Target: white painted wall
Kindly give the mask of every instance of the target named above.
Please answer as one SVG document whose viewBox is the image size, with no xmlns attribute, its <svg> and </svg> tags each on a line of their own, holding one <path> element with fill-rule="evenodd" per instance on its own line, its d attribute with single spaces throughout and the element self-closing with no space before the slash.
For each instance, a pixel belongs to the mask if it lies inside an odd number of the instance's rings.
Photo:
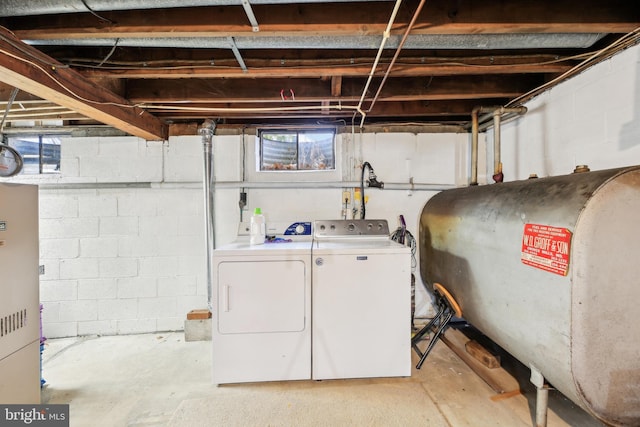
<svg viewBox="0 0 640 427">
<path fill-rule="evenodd" d="M 340 218 L 342 213 L 342 188 L 321 188 L 332 183 L 348 183 L 359 182 L 361 174 L 361 165 L 365 160 L 370 163 L 379 179 L 387 184 L 408 184 L 412 178 L 415 184 L 431 184 L 441 188 L 466 184 L 468 173 L 468 156 L 469 134 L 446 134 L 374 133 L 368 134 L 338 134 L 336 151 L 338 155 L 336 171 L 264 173 L 255 172 L 256 135 L 245 135 L 246 172 L 247 181 L 258 182 L 298 181 L 317 182 L 319 188 L 281 189 L 271 188 L 247 189 L 247 207 L 243 213 L 243 220 L 248 221 L 255 207 L 260 207 L 268 222 L 285 223 Z M 404 215 L 409 231 L 418 238 L 418 219 L 425 201 L 436 191 L 382 190 L 374 188 L 364 190 L 368 199 L 366 217 L 388 219 L 391 231 L 399 227 L 399 215 Z M 232 189 L 216 190 L 216 245 L 220 246 L 235 239 L 237 226 L 241 218 L 238 205 L 240 186 Z M 242 146 L 226 142 L 236 137 L 217 137 L 213 140 L 217 145 L 215 173 L 216 181 L 237 182 L 242 178 L 242 171 L 237 168 L 243 163 L 231 160 L 242 159 Z M 418 278 L 417 295 L 418 315 L 427 315 L 430 310 L 430 301 Z"/>
<path fill-rule="evenodd" d="M 95 334 L 120 334 L 181 329 L 188 310 L 206 307 L 204 252 L 201 137 L 197 136 L 173 137 L 167 142 L 147 142 L 134 138 L 70 138 L 62 141 L 62 175 L 58 177 L 18 177 L 11 181 L 41 183 L 40 198 L 41 262 L 47 270 L 40 280 L 45 336 L 56 337 Z M 640 47 L 634 47 L 592 68 L 529 102 L 527 116 L 503 125 L 502 143 L 505 180 L 524 179 L 532 172 L 542 176 L 570 173 L 576 164 L 588 164 L 593 170 L 640 163 Z M 215 204 L 216 241 L 219 246 L 234 239 L 240 215 L 238 204 L 244 158 L 246 182 L 288 181 L 358 182 L 362 160 L 371 162 L 379 179 L 387 183 L 423 183 L 439 185 L 463 185 L 467 183 L 469 135 L 463 134 L 378 133 L 338 135 L 338 170 L 327 174 L 268 174 L 255 172 L 255 135 L 242 136 L 218 136 L 214 137 L 216 190 Z M 342 188 L 314 188 L 310 189 L 249 189 L 245 221 L 254 207 L 262 207 L 268 221 L 286 222 L 340 217 Z M 386 218 L 394 230 L 400 213 L 405 216 L 410 232 L 418 237 L 418 219 L 424 204 L 434 191 L 368 190 L 367 218 Z M 418 280 L 418 314 L 428 311 L 428 299 Z M 481 155 L 480 170 L 492 175 L 492 164 Z M 480 183 L 486 182 L 486 175 L 480 173 Z M 491 144 L 492 131 L 486 138 Z"/>
<path fill-rule="evenodd" d="M 529 110 L 523 118 L 506 124 L 502 128 L 502 158 L 505 180 L 526 179 L 532 172 L 541 177 L 560 175 L 571 173 L 576 165 L 586 164 L 593 170 L 598 170 L 640 164 L 640 46 L 635 46 L 593 67 L 535 98 L 526 104 Z M 493 132 L 489 132 L 488 143 L 492 144 Z M 490 146 L 489 154 L 491 160 L 494 152 Z M 487 165 L 492 175 L 492 161 Z"/>
<path fill-rule="evenodd" d="M 206 307 L 206 286 L 204 275 L 203 205 L 201 191 L 201 150 L 198 138 L 176 138 L 167 143 L 145 141 L 131 137 L 114 138 L 69 138 L 62 141 L 62 175 L 58 177 L 21 177 L 19 181 L 40 183 L 40 256 L 46 272 L 41 277 L 41 300 L 43 304 L 43 328 L 45 336 L 54 337 L 96 334 L 122 334 L 182 329 L 186 312 L 192 309 Z"/>
</svg>

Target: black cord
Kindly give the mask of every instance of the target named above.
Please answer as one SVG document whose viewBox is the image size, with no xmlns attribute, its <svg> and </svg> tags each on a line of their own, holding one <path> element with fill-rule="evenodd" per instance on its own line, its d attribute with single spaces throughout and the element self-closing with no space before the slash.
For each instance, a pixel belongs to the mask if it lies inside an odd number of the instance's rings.
<svg viewBox="0 0 640 427">
<path fill-rule="evenodd" d="M 81 1 L 83 4 L 91 14 L 95 16 L 99 19 L 103 21 L 107 22 L 111 24 L 114 24 L 114 21 L 111 20 L 103 17 L 98 14 L 87 4 L 85 0 L 81 0 Z"/>
<path fill-rule="evenodd" d="M 100 67 L 105 64 L 104 63 L 108 61 L 115 51 L 117 47 L 119 42 L 120 42 L 120 38 L 117 38 L 112 48 L 105 58 L 96 66 L 99 67 Z"/>
<path fill-rule="evenodd" d="M 411 250 L 411 255 L 412 259 L 411 264 L 412 271 L 414 271 L 417 266 L 416 255 L 417 248 L 417 244 L 416 240 L 412 234 L 407 230 L 400 227 L 391 234 L 390 239 L 396 242 L 400 242 L 403 234 L 404 234 L 405 246 L 409 246 Z"/>
<path fill-rule="evenodd" d="M 411 287 L 411 323 L 412 329 L 415 329 L 415 276 L 413 273 L 417 265 L 415 254 L 417 249 L 416 240 L 412 234 L 403 226 L 392 233 L 390 237 L 391 240 L 410 247 L 411 253 L 411 271 L 412 269 L 410 289 Z"/>
</svg>

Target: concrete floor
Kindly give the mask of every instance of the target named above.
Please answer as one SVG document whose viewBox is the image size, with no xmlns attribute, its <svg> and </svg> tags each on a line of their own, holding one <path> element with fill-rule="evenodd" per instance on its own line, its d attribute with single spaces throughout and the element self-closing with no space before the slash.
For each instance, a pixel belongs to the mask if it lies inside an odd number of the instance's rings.
<svg viewBox="0 0 640 427">
<path fill-rule="evenodd" d="M 534 426 L 535 398 L 528 392 L 508 398 L 500 398 L 444 345 L 439 342 L 420 371 L 414 369 L 410 378 L 278 382 L 215 386 L 211 385 L 211 342 L 185 342 L 183 333 L 160 333 L 140 335 L 57 339 L 47 341 L 43 357 L 43 376 L 46 382 L 42 395 L 43 403 L 70 403 L 70 426 L 362 426 L 509 426 Z M 598 422 L 556 392 L 551 392 L 548 426 L 602 426 Z"/>
</svg>

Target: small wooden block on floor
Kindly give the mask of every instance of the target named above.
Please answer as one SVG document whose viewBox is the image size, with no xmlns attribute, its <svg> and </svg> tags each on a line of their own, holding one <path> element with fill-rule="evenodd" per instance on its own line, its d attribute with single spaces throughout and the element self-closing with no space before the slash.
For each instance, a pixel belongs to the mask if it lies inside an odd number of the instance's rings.
<svg viewBox="0 0 640 427">
<path fill-rule="evenodd" d="M 208 319 L 212 317 L 211 312 L 207 309 L 194 309 L 187 313 L 187 320 L 197 320 Z"/>
<path fill-rule="evenodd" d="M 465 345 L 465 349 L 468 353 L 485 366 L 490 369 L 494 369 L 500 367 L 500 357 L 491 353 L 484 347 L 475 340 L 469 340 Z"/>
<path fill-rule="evenodd" d="M 440 339 L 463 361 L 497 393 L 514 393 L 520 390 L 519 382 L 504 369 L 500 367 L 493 369 L 488 368 L 468 353 L 465 348 L 466 344 L 470 341 L 462 332 L 449 327 Z"/>
</svg>

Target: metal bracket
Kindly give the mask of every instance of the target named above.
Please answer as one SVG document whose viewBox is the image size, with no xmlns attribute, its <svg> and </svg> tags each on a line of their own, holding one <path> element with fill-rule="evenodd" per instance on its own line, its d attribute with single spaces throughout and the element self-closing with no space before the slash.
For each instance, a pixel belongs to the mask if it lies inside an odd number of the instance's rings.
<svg viewBox="0 0 640 427">
<path fill-rule="evenodd" d="M 248 71 L 247 67 L 237 46 L 234 37 L 229 36 L 227 39 L 236 59 L 240 66 L 244 73 Z"/>
<path fill-rule="evenodd" d="M 253 32 L 258 32 L 259 30 L 259 25 L 251 7 L 250 1 L 246 0 L 242 0 L 242 5 L 248 18 L 250 23 L 251 23 Z"/>
</svg>

